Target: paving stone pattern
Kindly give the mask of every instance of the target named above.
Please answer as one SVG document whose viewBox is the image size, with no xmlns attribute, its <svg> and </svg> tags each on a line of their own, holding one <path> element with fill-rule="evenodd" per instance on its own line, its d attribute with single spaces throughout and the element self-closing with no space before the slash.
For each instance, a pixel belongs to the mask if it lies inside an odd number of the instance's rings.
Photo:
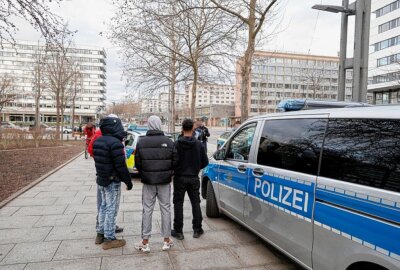
<svg viewBox="0 0 400 270">
<path fill-rule="evenodd" d="M 86 160 L 81 156 L 11 202 L 0 210 L 0 269 L 69 269 L 73 270 L 118 269 L 265 269 L 297 269 L 284 255 L 270 247 L 252 233 L 227 218 L 210 219 L 205 216 L 205 200 L 202 201 L 205 234 L 199 239 L 192 238 L 191 219 L 191 206 L 187 197 L 184 209 L 184 229 L 185 239 L 181 241 L 175 240 L 175 246 L 168 252 L 161 251 L 162 241 L 160 234 L 160 211 L 157 205 L 153 217 L 153 235 L 151 239 L 151 253 L 143 254 L 134 249 L 134 243 L 140 240 L 141 218 L 141 193 L 142 185 L 138 179 L 134 180 L 133 190 L 127 192 L 124 185 L 121 200 L 121 206 L 116 222 L 126 230 L 118 237 L 126 239 L 127 245 L 122 248 L 104 251 L 101 247 L 94 244 L 96 211 L 96 194 L 95 173 L 93 160 Z"/>
</svg>

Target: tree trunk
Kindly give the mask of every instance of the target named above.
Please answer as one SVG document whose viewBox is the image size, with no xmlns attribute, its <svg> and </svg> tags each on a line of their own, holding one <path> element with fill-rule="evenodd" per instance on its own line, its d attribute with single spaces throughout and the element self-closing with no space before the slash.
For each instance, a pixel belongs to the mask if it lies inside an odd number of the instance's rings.
<svg viewBox="0 0 400 270">
<path fill-rule="evenodd" d="M 35 141 L 35 147 L 38 148 L 39 146 L 38 136 L 40 135 L 40 122 L 41 124 L 40 117 L 40 107 L 41 87 L 41 70 L 39 64 L 40 66 L 40 57 L 39 59 L 37 69 L 37 86 L 35 98 L 35 126 L 34 130 L 35 136 L 34 135 Z"/>
<path fill-rule="evenodd" d="M 197 66 L 195 67 L 193 67 L 193 76 L 192 91 L 191 95 L 192 97 L 190 111 L 190 116 L 195 122 L 195 109 L 196 101 L 197 89 L 198 75 L 198 71 Z"/>
<path fill-rule="evenodd" d="M 60 138 L 60 92 L 58 88 L 56 91 L 56 139 L 59 140 Z"/>
<path fill-rule="evenodd" d="M 255 10 L 256 4 L 256 0 L 251 0 L 249 9 L 250 13 L 249 15 L 248 32 L 248 42 L 246 51 L 244 57 L 244 62 L 241 68 L 242 81 L 241 86 L 241 121 L 244 122 L 248 118 L 249 112 L 249 106 L 248 102 L 249 96 L 249 91 L 251 95 L 251 86 L 250 77 L 252 65 L 252 60 L 255 49 L 255 40 L 256 36 L 254 35 L 256 27 L 255 23 L 256 21 Z"/>
</svg>

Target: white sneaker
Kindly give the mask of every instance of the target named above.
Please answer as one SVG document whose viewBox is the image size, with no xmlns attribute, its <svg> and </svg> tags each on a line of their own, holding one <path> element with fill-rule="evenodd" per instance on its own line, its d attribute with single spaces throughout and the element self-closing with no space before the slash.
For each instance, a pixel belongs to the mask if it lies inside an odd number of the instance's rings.
<svg viewBox="0 0 400 270">
<path fill-rule="evenodd" d="M 165 251 L 170 250 L 170 249 L 174 244 L 172 240 L 171 241 L 171 238 L 169 242 L 164 242 L 163 245 L 162 250 Z"/>
<path fill-rule="evenodd" d="M 139 250 L 145 253 L 149 253 L 150 252 L 150 248 L 149 243 L 145 244 L 144 245 L 142 241 L 139 242 L 134 245 L 134 246 L 136 250 Z"/>
</svg>

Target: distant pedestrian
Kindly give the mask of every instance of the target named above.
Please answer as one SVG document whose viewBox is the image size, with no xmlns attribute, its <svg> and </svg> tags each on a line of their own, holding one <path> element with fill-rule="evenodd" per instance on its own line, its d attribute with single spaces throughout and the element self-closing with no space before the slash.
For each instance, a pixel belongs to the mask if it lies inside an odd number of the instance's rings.
<svg viewBox="0 0 400 270">
<path fill-rule="evenodd" d="M 82 136 L 83 130 L 82 128 L 82 124 L 80 124 L 78 128 L 78 131 L 81 139 Z"/>
<path fill-rule="evenodd" d="M 200 237 L 204 232 L 202 228 L 202 214 L 200 206 L 200 195 L 199 191 L 200 187 L 199 171 L 208 165 L 208 158 L 201 142 L 193 137 L 194 122 L 190 119 L 185 119 L 182 124 L 183 136 L 175 144 L 178 154 L 179 159 L 178 164 L 175 170 L 173 199 L 174 207 L 174 230 L 171 232 L 172 236 L 180 240 L 184 239 L 183 230 L 183 206 L 185 194 L 187 191 L 192 207 L 193 218 L 192 223 L 194 232 L 192 237 L 196 238 Z"/>
<path fill-rule="evenodd" d="M 205 126 L 203 121 L 198 121 L 196 122 L 195 135 L 196 139 L 197 139 L 201 142 L 206 153 L 207 155 L 207 145 L 208 137 L 210 137 L 210 134 L 208 128 Z"/>
<path fill-rule="evenodd" d="M 102 136 L 97 138 L 93 145 L 93 154 L 95 162 L 98 190 L 101 197 L 101 203 L 99 207 L 98 218 L 96 244 L 103 244 L 102 247 L 104 250 L 121 247 L 126 244 L 125 240 L 120 240 L 115 237 L 116 222 L 116 218 L 119 208 L 121 192 L 121 181 L 126 184 L 128 190 L 132 189 L 132 183 L 130 174 L 126 165 L 123 141 L 125 133 L 120 119 L 113 117 L 108 117 L 101 120 L 100 125 Z"/>
<path fill-rule="evenodd" d="M 170 183 L 172 179 L 174 167 L 177 162 L 177 153 L 172 140 L 165 136 L 161 129 L 161 121 L 159 117 L 154 115 L 148 118 L 148 130 L 145 137 L 141 137 L 136 146 L 135 163 L 143 184 L 142 195 L 142 203 L 143 207 L 141 235 L 142 239 L 139 243 L 135 244 L 135 248 L 144 252 L 150 252 L 149 240 L 151 236 L 152 226 L 152 215 L 156 199 L 158 199 L 161 212 L 161 234 L 164 243 L 161 250 L 168 250 L 173 246 L 173 242 L 170 238 L 171 228 L 171 217 L 170 204 L 171 188 Z"/>
</svg>

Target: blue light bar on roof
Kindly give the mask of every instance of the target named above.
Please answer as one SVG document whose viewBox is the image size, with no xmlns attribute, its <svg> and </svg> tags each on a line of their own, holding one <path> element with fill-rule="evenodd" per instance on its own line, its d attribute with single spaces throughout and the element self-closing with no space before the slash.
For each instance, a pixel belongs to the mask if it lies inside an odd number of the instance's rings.
<svg viewBox="0 0 400 270">
<path fill-rule="evenodd" d="M 284 112 L 291 111 L 295 111 L 302 110 L 304 107 L 306 103 L 306 100 L 304 99 L 288 99 L 286 100 L 282 100 L 278 105 L 278 111 L 282 111 Z"/>
</svg>

